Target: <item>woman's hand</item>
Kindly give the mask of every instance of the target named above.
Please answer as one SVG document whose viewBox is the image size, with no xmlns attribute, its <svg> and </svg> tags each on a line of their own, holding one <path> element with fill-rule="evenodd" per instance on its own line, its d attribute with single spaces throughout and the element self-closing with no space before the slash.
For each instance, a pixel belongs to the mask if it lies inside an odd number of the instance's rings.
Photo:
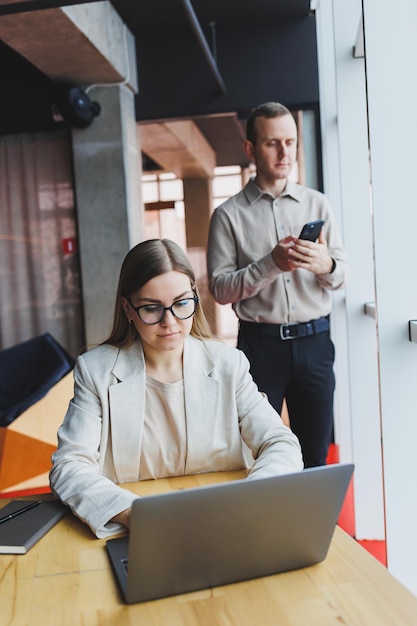
<svg viewBox="0 0 417 626">
<path fill-rule="evenodd" d="M 122 524 L 128 528 L 130 528 L 131 508 L 132 507 L 130 507 L 111 518 L 111 522 L 116 522 Z"/>
</svg>

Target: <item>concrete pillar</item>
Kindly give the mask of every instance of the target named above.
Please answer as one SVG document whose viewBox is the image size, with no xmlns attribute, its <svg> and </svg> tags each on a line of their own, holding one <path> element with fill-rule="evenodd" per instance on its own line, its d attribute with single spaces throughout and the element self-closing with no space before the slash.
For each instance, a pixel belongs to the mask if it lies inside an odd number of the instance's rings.
<svg viewBox="0 0 417 626">
<path fill-rule="evenodd" d="M 121 264 L 128 250 L 144 237 L 143 208 L 141 197 L 141 155 L 137 139 L 134 99 L 134 92 L 125 85 L 93 87 L 88 93 L 90 98 L 100 103 L 101 113 L 87 129 L 73 129 L 72 134 L 76 204 L 78 220 L 85 330 L 87 345 L 98 343 L 106 338 L 111 328 L 114 308 L 116 287 Z"/>
<path fill-rule="evenodd" d="M 217 334 L 216 304 L 208 290 L 208 282 L 206 260 L 206 255 L 209 226 L 213 205 L 212 178 L 183 178 L 185 213 L 185 219 L 187 250 L 196 274 L 206 315 L 213 333 Z"/>
</svg>

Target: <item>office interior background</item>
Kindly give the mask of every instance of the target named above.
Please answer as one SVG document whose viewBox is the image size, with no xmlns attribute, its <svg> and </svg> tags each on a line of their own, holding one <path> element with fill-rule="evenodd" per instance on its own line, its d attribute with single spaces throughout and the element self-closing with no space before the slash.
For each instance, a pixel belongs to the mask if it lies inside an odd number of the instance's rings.
<svg viewBox="0 0 417 626">
<path fill-rule="evenodd" d="M 414 0 L 399 0 L 394 4 L 379 0 L 246 0 L 180 0 L 68 2 L 49 0 L 0 0 L 0 54 L 2 86 L 0 113 L 0 350 L 47 330 L 74 355 L 83 346 L 99 342 L 108 332 L 114 308 L 113 298 L 121 262 L 130 246 L 152 235 L 176 238 L 188 251 L 200 281 L 213 328 L 225 340 L 233 341 L 237 323 L 229 309 L 214 304 L 206 289 L 205 250 L 208 225 L 213 207 L 247 181 L 252 171 L 242 151 L 245 120 L 251 108 L 264 101 L 281 101 L 293 111 L 301 128 L 297 180 L 326 192 L 336 212 L 353 273 L 346 291 L 335 294 L 330 328 L 336 347 L 335 439 L 341 462 L 355 462 L 354 491 L 355 537 L 386 541 L 388 569 L 417 595 L 417 535 L 414 529 L 417 512 L 414 457 L 417 438 L 417 352 L 413 332 L 417 318 L 416 255 L 417 212 L 413 192 L 417 138 L 417 121 L 411 110 L 417 94 L 414 67 L 417 56 L 417 6 Z"/>
</svg>

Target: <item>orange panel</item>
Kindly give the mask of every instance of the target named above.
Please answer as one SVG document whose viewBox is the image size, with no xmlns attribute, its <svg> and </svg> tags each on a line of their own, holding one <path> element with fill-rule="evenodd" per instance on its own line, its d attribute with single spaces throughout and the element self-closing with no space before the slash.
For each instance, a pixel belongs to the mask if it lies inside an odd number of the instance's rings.
<svg viewBox="0 0 417 626">
<path fill-rule="evenodd" d="M 31 437 L 13 431 L 7 428 L 0 428 L 0 490 L 7 488 L 37 475 L 48 471 L 51 467 L 51 455 L 57 447 L 52 445 Z"/>
</svg>

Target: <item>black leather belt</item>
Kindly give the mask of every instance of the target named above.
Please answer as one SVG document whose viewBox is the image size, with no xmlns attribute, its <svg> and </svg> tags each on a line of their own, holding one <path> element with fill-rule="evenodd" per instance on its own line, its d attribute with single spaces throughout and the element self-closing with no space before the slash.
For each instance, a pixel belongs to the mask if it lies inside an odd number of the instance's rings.
<svg viewBox="0 0 417 626">
<path fill-rule="evenodd" d="M 323 332 L 328 331 L 330 327 L 328 317 L 321 317 L 317 319 L 302 323 L 274 324 L 251 322 L 240 320 L 240 330 L 244 332 L 246 331 L 252 333 L 277 336 L 282 340 L 296 339 L 309 336 Z"/>
</svg>

